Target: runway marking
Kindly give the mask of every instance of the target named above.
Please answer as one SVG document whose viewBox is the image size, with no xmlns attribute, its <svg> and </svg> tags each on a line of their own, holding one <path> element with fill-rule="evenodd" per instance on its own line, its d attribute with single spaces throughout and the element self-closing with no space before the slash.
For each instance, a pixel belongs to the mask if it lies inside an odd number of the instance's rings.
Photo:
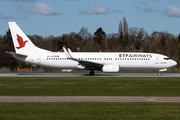
<svg viewBox="0 0 180 120">
<path fill-rule="evenodd" d="M 146 97 L 146 100 L 150 102 L 157 102 L 153 99 L 150 99 L 149 97 Z"/>
<path fill-rule="evenodd" d="M 0 96 L 0 102 L 34 102 L 114 102 L 129 103 L 138 102 L 142 103 L 147 102 L 157 102 L 166 103 L 170 102 L 179 103 L 180 101 L 180 97 L 170 97 L 152 96 Z"/>
</svg>

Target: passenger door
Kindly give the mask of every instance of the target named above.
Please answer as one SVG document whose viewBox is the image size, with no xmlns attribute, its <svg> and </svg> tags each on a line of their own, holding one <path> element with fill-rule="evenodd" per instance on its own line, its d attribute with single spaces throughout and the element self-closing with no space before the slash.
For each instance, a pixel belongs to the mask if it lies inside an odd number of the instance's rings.
<svg viewBox="0 0 180 120">
<path fill-rule="evenodd" d="M 41 64 L 41 55 L 38 55 L 37 58 L 37 63 L 40 64 Z"/>
<path fill-rule="evenodd" d="M 159 64 L 159 57 L 157 55 L 155 58 L 155 64 Z"/>
</svg>

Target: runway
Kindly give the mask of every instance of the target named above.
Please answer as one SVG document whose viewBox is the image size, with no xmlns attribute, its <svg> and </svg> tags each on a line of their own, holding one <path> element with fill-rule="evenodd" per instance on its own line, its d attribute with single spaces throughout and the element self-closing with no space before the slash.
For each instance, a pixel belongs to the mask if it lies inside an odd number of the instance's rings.
<svg viewBox="0 0 180 120">
<path fill-rule="evenodd" d="M 180 77 L 180 73 L 163 73 L 159 76 L 156 74 L 158 73 L 97 73 L 94 75 L 93 76 L 88 74 L 89 73 L 0 73 L 0 77 L 176 77 Z"/>
<path fill-rule="evenodd" d="M 19 102 L 113 102 L 130 103 L 136 102 L 145 103 L 149 102 L 166 103 L 179 103 L 180 101 L 180 97 L 161 97 L 139 96 L 0 96 L 0 102 Z"/>
</svg>

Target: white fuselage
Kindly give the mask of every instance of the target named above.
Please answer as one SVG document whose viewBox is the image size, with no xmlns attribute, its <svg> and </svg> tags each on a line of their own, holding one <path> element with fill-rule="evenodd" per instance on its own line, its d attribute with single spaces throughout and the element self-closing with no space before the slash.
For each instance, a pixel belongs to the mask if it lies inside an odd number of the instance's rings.
<svg viewBox="0 0 180 120">
<path fill-rule="evenodd" d="M 132 69 L 156 69 L 158 70 L 162 69 L 166 69 L 175 66 L 177 63 L 173 60 L 169 59 L 167 56 L 159 54 L 151 53 L 137 53 L 131 52 L 133 53 L 127 52 L 72 52 L 71 54 L 73 58 L 80 59 L 80 60 L 89 61 L 102 64 L 105 65 L 117 65 L 119 66 L 121 70 Z M 64 69 L 83 69 L 83 67 L 80 67 L 78 62 L 68 59 L 67 58 L 64 52 L 52 52 L 48 53 L 28 53 L 28 56 L 26 57 L 20 57 L 16 56 L 15 58 L 25 62 L 37 65 L 48 67 Z"/>
</svg>

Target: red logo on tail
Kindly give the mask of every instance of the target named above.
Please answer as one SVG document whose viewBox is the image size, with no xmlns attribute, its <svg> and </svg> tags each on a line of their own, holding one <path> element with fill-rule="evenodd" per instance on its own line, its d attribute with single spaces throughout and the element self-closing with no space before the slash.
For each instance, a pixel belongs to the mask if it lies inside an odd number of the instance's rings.
<svg viewBox="0 0 180 120">
<path fill-rule="evenodd" d="M 25 46 L 26 42 L 29 42 L 27 41 L 23 41 L 23 38 L 21 36 L 17 35 L 17 40 L 19 44 L 19 47 L 15 47 L 18 49 L 23 48 Z"/>
</svg>

